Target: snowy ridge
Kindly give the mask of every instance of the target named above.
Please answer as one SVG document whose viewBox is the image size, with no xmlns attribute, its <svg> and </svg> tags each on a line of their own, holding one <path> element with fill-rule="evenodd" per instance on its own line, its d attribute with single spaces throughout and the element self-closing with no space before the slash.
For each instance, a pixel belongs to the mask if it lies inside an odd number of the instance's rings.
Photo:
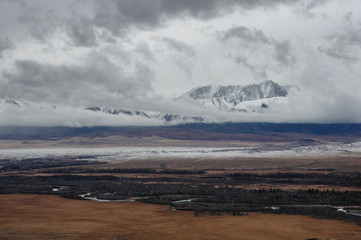
<svg viewBox="0 0 361 240">
<path fill-rule="evenodd" d="M 106 111 L 88 110 L 84 107 L 78 106 L 71 106 L 59 104 L 51 104 L 35 102 L 28 102 L 9 100 L 0 100 L 0 126 L 40 126 L 44 127 L 51 126 L 67 126 L 72 127 L 95 126 L 122 126 L 131 125 L 142 126 L 147 125 L 156 126 L 163 125 L 165 121 L 155 118 L 150 118 L 137 114 L 131 115 L 124 113 L 119 113 L 118 115 L 110 114 Z"/>
</svg>

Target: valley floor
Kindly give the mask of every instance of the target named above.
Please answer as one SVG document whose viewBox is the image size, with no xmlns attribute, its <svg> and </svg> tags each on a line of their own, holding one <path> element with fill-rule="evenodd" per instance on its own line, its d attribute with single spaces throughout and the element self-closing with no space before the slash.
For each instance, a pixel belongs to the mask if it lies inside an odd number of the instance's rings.
<svg viewBox="0 0 361 240">
<path fill-rule="evenodd" d="M 157 137 L 141 138 L 128 138 L 116 136 L 96 139 L 76 138 L 52 140 L 0 140 L 0 240 L 11 239 L 129 239 L 271 239 L 342 239 L 346 240 L 361 239 L 361 139 L 350 141 L 332 141 L 328 139 L 277 142 L 253 141 L 193 141 L 171 140 Z M 102 201 L 80 200 L 85 198 Z"/>
</svg>

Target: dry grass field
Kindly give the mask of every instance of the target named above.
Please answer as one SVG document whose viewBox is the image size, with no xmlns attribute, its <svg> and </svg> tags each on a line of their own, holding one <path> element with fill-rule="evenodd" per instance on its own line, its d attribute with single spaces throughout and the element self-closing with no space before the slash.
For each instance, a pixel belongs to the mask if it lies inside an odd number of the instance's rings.
<svg viewBox="0 0 361 240">
<path fill-rule="evenodd" d="M 307 239 L 311 238 L 324 239 L 361 239 L 361 227 L 354 224 L 333 220 L 322 220 L 304 216 L 280 215 L 253 213 L 243 216 L 206 216 L 194 217 L 192 212 L 172 211 L 166 206 L 153 205 L 136 202 L 131 203 L 117 202 L 108 203 L 65 199 L 57 196 L 37 195 L 26 195 L 14 194 L 12 195 L 0 195 L 0 239 L 115 239 L 130 239 L 134 240 L 143 239 L 202 239 L 206 240 L 217 239 L 267 239 L 271 240 L 288 239 Z"/>
</svg>

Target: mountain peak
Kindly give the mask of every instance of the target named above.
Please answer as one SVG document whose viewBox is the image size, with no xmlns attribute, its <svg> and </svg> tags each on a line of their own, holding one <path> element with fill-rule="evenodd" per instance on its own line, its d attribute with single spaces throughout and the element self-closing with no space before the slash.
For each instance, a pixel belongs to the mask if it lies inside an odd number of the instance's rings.
<svg viewBox="0 0 361 240">
<path fill-rule="evenodd" d="M 180 100 L 190 98 L 191 100 L 199 102 L 206 108 L 212 108 L 216 107 L 218 109 L 234 110 L 238 104 L 242 102 L 249 101 L 253 101 L 263 99 L 278 97 L 286 97 L 288 93 L 286 89 L 273 81 L 269 80 L 258 84 L 238 85 L 214 86 L 210 85 L 198 87 L 194 88 L 178 99 Z"/>
</svg>

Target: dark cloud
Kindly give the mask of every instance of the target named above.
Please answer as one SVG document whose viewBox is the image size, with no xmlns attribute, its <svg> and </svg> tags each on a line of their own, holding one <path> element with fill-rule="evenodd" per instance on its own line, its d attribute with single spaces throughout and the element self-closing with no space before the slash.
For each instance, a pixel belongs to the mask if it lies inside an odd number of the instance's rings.
<svg viewBox="0 0 361 240">
<path fill-rule="evenodd" d="M 97 39 L 95 29 L 107 32 L 114 36 L 124 36 L 132 30 L 139 30 L 152 29 L 167 25 L 171 19 L 191 17 L 205 20 L 221 16 L 234 11 L 238 8 L 246 10 L 260 8 L 273 8 L 281 4 L 293 4 L 300 1 L 282 0 L 225 0 L 221 1 L 217 0 L 143 0 L 111 0 L 103 1 L 93 0 L 83 1 L 81 5 L 76 1 L 67 0 L 61 6 L 59 2 L 40 3 L 39 1 L 29 2 L 22 2 L 21 9 L 20 20 L 23 24 L 27 24 L 29 28 L 29 34 L 38 40 L 45 41 L 51 36 L 59 31 L 64 31 L 72 41 L 75 46 L 83 46 L 87 47 L 97 45 Z M 112 37 L 108 36 L 104 40 L 113 41 Z"/>
<path fill-rule="evenodd" d="M 96 26 L 107 30 L 116 35 L 120 35 L 125 33 L 132 28 L 143 29 L 147 29 L 162 26 L 167 24 L 167 20 L 188 16 L 200 19 L 208 19 L 220 16 L 235 10 L 238 7 L 246 9 L 250 9 L 262 7 L 268 8 L 277 6 L 279 4 L 286 3 L 288 4 L 296 2 L 289 0 L 226 0 L 222 1 L 214 0 L 181 0 L 146 0 L 110 0 L 105 2 L 95 1 L 95 14 L 92 23 Z"/>
<path fill-rule="evenodd" d="M 4 57 L 3 56 L 3 52 L 7 50 L 10 50 L 14 48 L 14 46 L 11 41 L 7 38 L 0 38 L 0 58 Z"/>
<path fill-rule="evenodd" d="M 0 91 L 0 95 L 7 98 L 18 99 L 25 99 L 38 102 L 46 100 L 51 103 L 60 103 L 74 105 L 99 105 L 103 106 L 122 103 L 124 105 L 145 101 L 152 93 L 152 88 L 150 82 L 154 77 L 152 72 L 145 66 L 141 64 L 136 64 L 134 74 L 130 75 L 124 74 L 121 69 L 113 64 L 106 58 L 100 55 L 94 53 L 88 58 L 86 63 L 79 65 L 53 65 L 41 63 L 31 60 L 26 60 L 16 61 L 16 72 L 12 73 L 5 73 L 4 77 L 7 81 L 3 84 Z"/>
<path fill-rule="evenodd" d="M 67 0 L 51 2 L 34 0 L 32 1 L 24 1 L 17 10 L 19 12 L 18 20 L 22 25 L 27 27 L 26 32 L 27 36 L 30 36 L 35 39 L 44 43 L 49 43 L 54 39 L 58 39 L 66 37 L 69 38 L 68 43 L 69 45 L 73 45 L 77 47 L 90 47 L 98 45 L 94 29 L 94 25 L 92 21 L 90 8 L 87 8 L 91 1 L 82 1 L 82 5 L 78 1 Z"/>
<path fill-rule="evenodd" d="M 182 15 L 189 15 L 195 17 L 208 18 L 213 17 L 219 13 L 221 9 L 230 7 L 228 4 L 214 0 L 205 1 L 201 0 L 186 0 L 182 1 L 176 0 L 113 0 L 104 2 L 95 1 L 95 7 L 96 12 L 92 23 L 97 26 L 108 30 L 116 35 L 124 34 L 124 33 L 132 28 L 145 29 L 157 27 L 166 24 L 166 20 L 181 16 Z"/>
<path fill-rule="evenodd" d="M 196 53 L 193 47 L 190 46 L 183 42 L 172 38 L 166 37 L 165 36 L 162 40 L 166 45 L 168 47 L 171 49 L 184 54 L 190 57 L 194 56 Z"/>
<path fill-rule="evenodd" d="M 205 19 L 215 17 L 231 10 L 238 3 L 230 0 L 223 2 L 215 0 L 204 1 L 202 0 L 185 0 L 181 1 L 177 0 L 124 0 L 92 1 L 83 1 L 84 5 L 71 3 L 71 1 L 65 1 L 64 9 L 55 10 L 57 4 L 33 2 L 25 2 L 21 8 L 20 22 L 28 26 L 28 33 L 37 40 L 45 41 L 59 31 L 65 31 L 75 46 L 95 46 L 97 43 L 95 28 L 101 31 L 106 31 L 110 33 L 114 36 L 125 36 L 130 30 L 135 29 L 139 30 L 152 29 L 166 25 L 167 21 L 175 18 L 188 16 Z M 68 10 L 68 13 L 63 14 L 60 12 Z M 113 40 L 113 38 L 108 36 L 107 40 Z M 83 5 L 87 6 L 82 9 Z"/>
<path fill-rule="evenodd" d="M 235 4 L 235 2 L 229 0 L 225 1 L 210 0 L 206 1 L 202 0 L 146 0 L 112 0 L 104 2 L 94 1 L 95 14 L 91 22 L 93 25 L 108 31 L 117 36 L 125 35 L 129 30 L 136 29 L 144 30 L 145 29 L 151 29 L 166 25 L 169 20 L 179 17 L 191 16 L 196 18 L 207 19 L 220 15 L 226 11 L 230 11 Z"/>
</svg>

